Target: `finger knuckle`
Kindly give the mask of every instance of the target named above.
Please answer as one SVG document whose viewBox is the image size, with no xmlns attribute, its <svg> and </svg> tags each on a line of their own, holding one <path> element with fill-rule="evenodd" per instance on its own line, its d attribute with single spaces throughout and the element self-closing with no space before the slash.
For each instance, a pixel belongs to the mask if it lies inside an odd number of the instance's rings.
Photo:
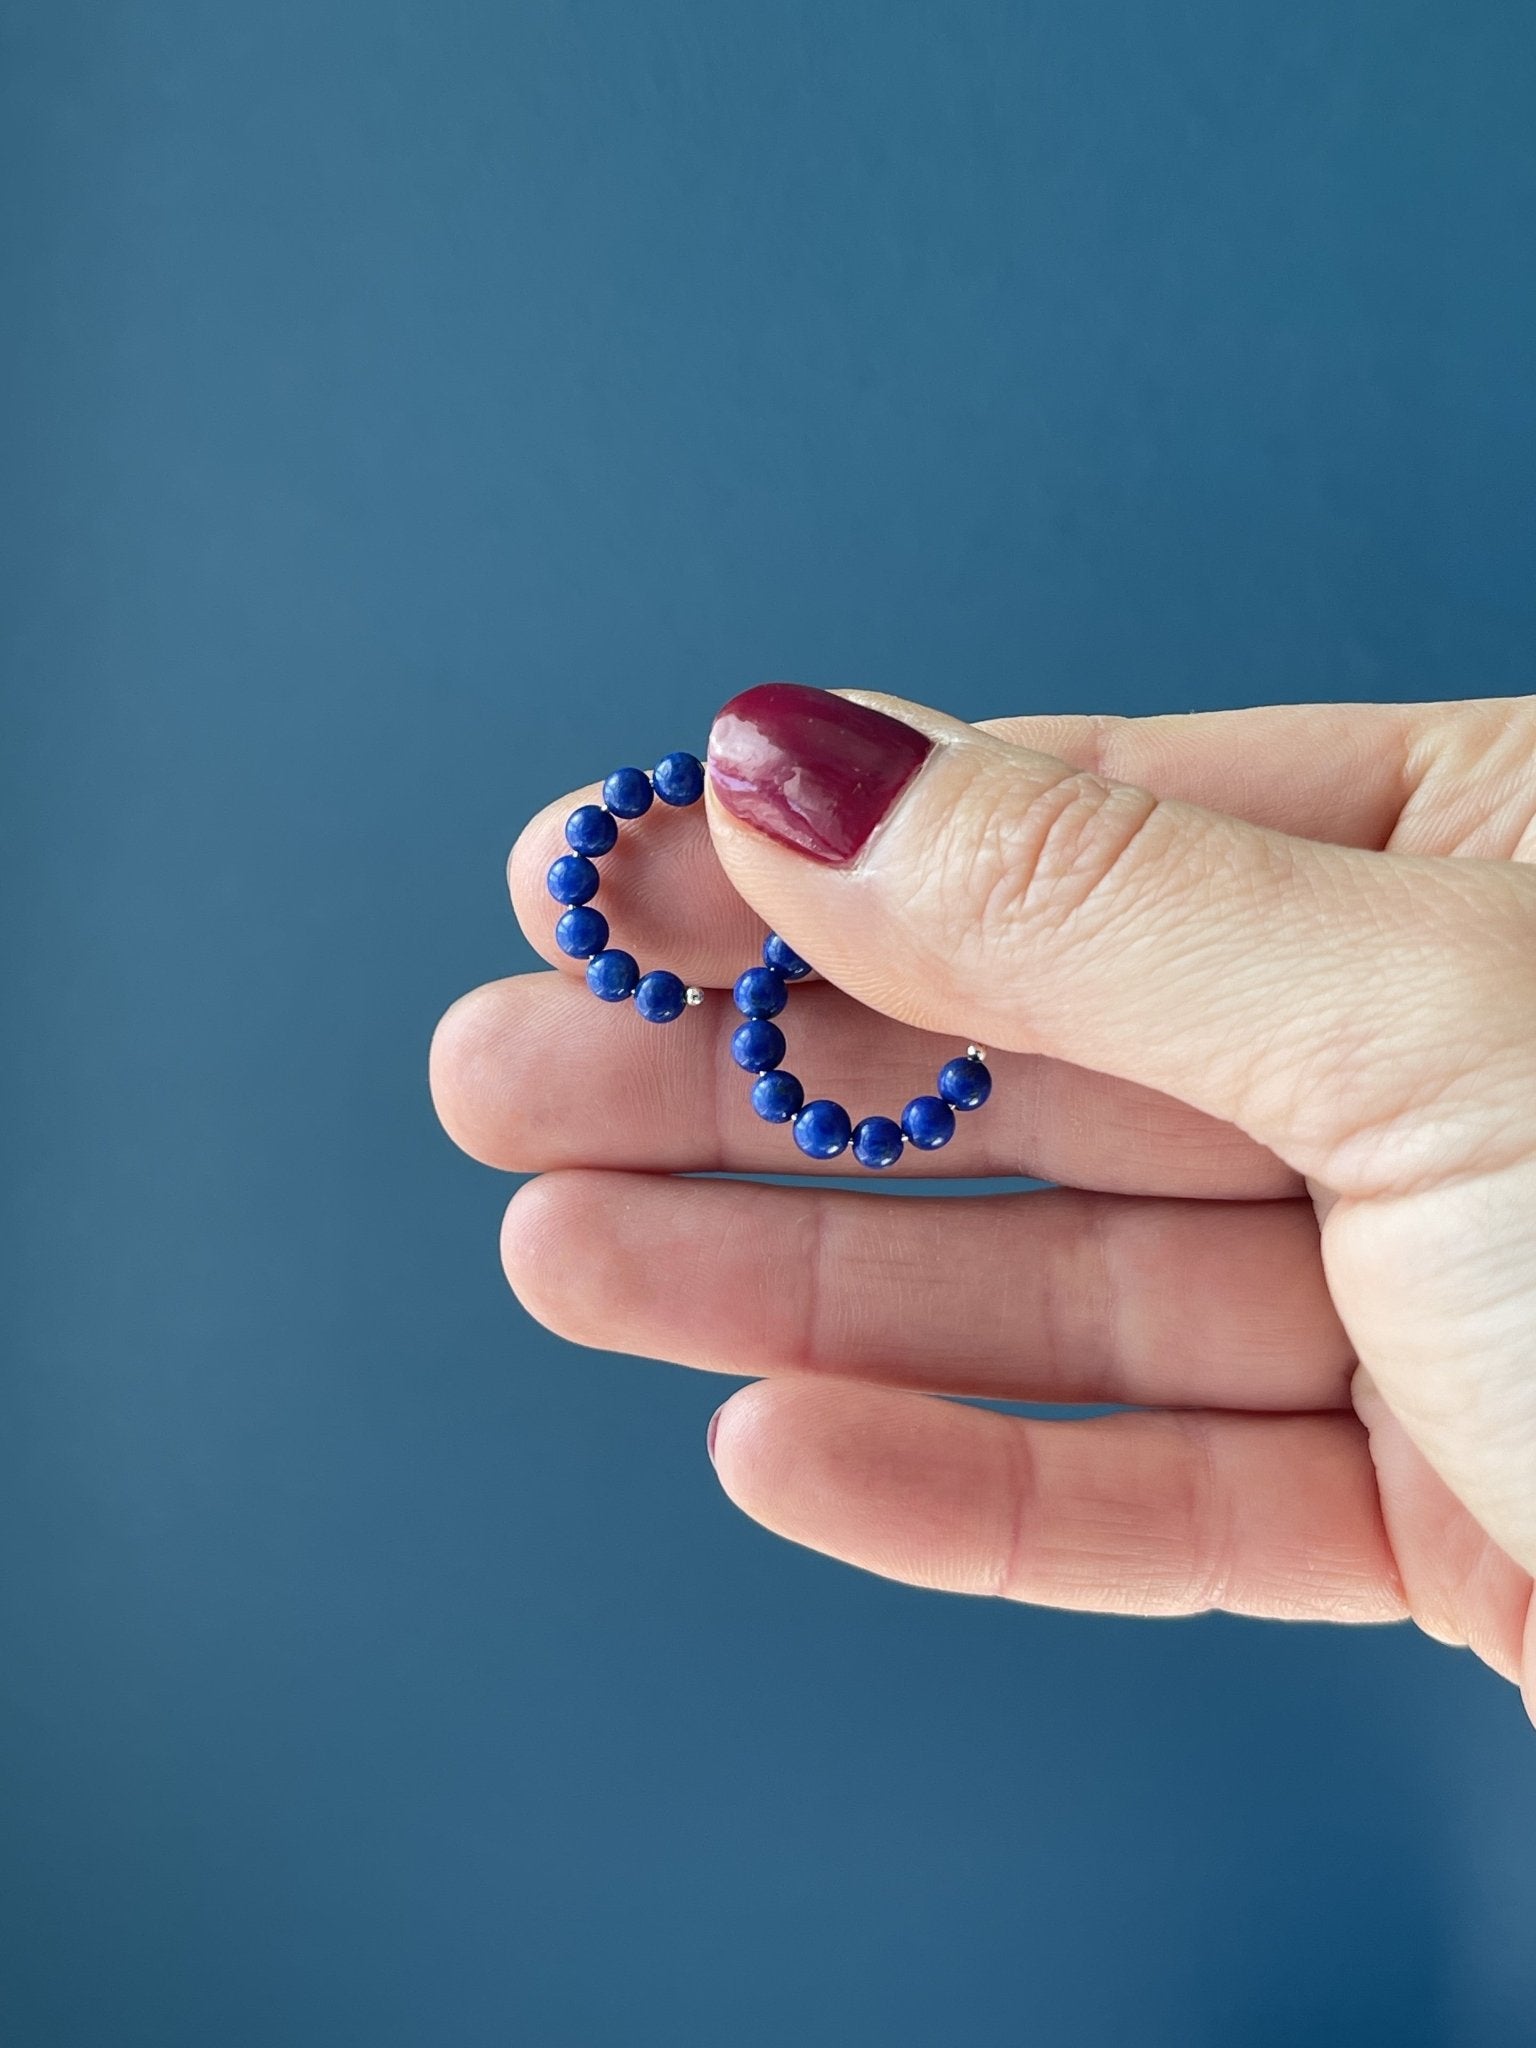
<svg viewBox="0 0 1536 2048">
<path fill-rule="evenodd" d="M 1025 926 L 1057 933 L 1101 921 L 1124 896 L 1154 842 L 1165 838 L 1158 828 L 1162 808 L 1154 795 L 1133 786 L 1113 783 L 1089 771 L 1072 771 L 1034 793 L 1024 805 L 1004 801 L 991 806 L 969 852 L 971 890 L 984 924 L 994 929 Z"/>
</svg>

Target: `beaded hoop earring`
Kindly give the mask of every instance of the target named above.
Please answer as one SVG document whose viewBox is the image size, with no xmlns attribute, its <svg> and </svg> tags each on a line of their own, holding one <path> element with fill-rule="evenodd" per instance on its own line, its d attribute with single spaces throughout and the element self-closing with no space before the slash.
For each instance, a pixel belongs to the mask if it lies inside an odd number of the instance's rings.
<svg viewBox="0 0 1536 2048">
<path fill-rule="evenodd" d="M 808 1157 L 827 1161 L 850 1149 L 859 1166 L 880 1171 L 896 1163 L 906 1146 L 925 1151 L 941 1149 L 955 1136 L 956 1114 L 980 1108 L 991 1094 L 992 1082 L 984 1048 L 974 1045 L 945 1063 L 937 1076 L 936 1093 L 910 1099 L 898 1120 L 884 1115 L 865 1116 L 856 1125 L 843 1105 L 826 1097 L 806 1102 L 802 1082 L 781 1066 L 788 1047 L 782 1029 L 772 1020 L 786 1008 L 790 984 L 805 979 L 813 970 L 777 935 L 770 932 L 763 945 L 763 964 L 746 969 L 734 983 L 733 998 L 745 1020 L 733 1033 L 730 1052 L 737 1065 L 756 1077 L 750 1095 L 753 1110 L 768 1123 L 789 1123 L 795 1143 Z"/>
<path fill-rule="evenodd" d="M 554 860 L 546 884 L 555 901 L 566 906 L 555 927 L 556 944 L 568 957 L 586 960 L 586 981 L 592 993 L 608 1003 L 633 999 L 639 1014 L 649 1022 L 664 1024 L 703 1002 L 703 992 L 666 969 L 642 973 L 632 953 L 609 946 L 609 921 L 591 905 L 601 883 L 595 862 L 617 845 L 621 821 L 637 820 L 650 810 L 654 798 L 679 809 L 698 803 L 705 787 L 702 762 L 687 752 L 674 752 L 661 759 L 650 772 L 629 766 L 615 770 L 603 784 L 601 803 L 579 805 L 566 820 L 565 836 L 570 852 Z"/>
<path fill-rule="evenodd" d="M 761 964 L 747 969 L 734 982 L 733 1001 L 745 1020 L 733 1033 L 729 1050 L 737 1065 L 753 1076 L 751 1107 L 766 1122 L 789 1125 L 797 1147 L 810 1158 L 827 1161 L 850 1149 L 859 1166 L 880 1171 L 896 1163 L 907 1146 L 930 1152 L 947 1145 L 956 1130 L 956 1114 L 983 1107 L 993 1088 L 985 1051 L 974 1044 L 940 1068 L 934 1093 L 909 1100 L 898 1120 L 882 1115 L 865 1116 L 856 1125 L 843 1105 L 825 1098 L 806 1101 L 802 1082 L 781 1067 L 788 1045 L 775 1019 L 786 1007 L 790 985 L 809 976 L 813 969 L 773 932 L 764 941 Z M 621 824 L 643 817 L 656 799 L 680 809 L 700 801 L 704 786 L 703 764 L 690 753 L 666 755 L 650 772 L 625 766 L 613 772 L 602 785 L 602 803 L 577 806 L 565 823 L 568 853 L 557 858 L 547 874 L 549 893 L 564 908 L 555 927 L 556 944 L 570 958 L 585 960 L 587 985 L 600 1000 L 615 1003 L 633 999 L 638 1013 L 649 1022 L 665 1024 L 704 1001 L 703 991 L 666 969 L 642 973 L 632 953 L 609 946 L 610 924 L 592 904 L 601 882 L 596 862 L 616 848 Z"/>
</svg>

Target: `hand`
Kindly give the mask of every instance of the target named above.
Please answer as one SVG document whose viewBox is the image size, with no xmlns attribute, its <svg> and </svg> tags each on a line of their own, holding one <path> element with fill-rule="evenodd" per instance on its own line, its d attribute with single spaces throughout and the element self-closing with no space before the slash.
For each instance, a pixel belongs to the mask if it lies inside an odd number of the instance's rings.
<svg viewBox="0 0 1536 2048">
<path fill-rule="evenodd" d="M 727 706 L 712 734 L 708 814 L 652 812 L 603 879 L 616 944 L 718 989 L 756 959 L 765 921 L 826 977 L 796 989 L 785 1017 L 790 1069 L 858 1114 L 899 1109 L 967 1039 L 989 1047 L 996 1089 L 942 1154 L 907 1153 L 896 1173 L 1045 1177 L 1049 1192 L 935 1201 L 667 1177 L 720 1170 L 813 1172 L 782 1128 L 757 1121 L 729 1055 L 726 997 L 662 1029 L 597 1004 L 565 973 L 482 987 L 449 1012 L 434 1043 L 434 1091 L 447 1129 L 481 1160 L 538 1175 L 511 1202 L 502 1242 L 510 1282 L 534 1315 L 575 1341 L 763 1379 L 730 1398 L 712 1424 L 715 1465 L 731 1498 L 774 1531 L 864 1567 L 927 1586 L 1120 1612 L 1415 1622 L 1536 1689 L 1536 701 L 1274 709 L 1144 721 L 1027 717 L 971 728 L 909 703 L 770 686 Z M 530 824 L 511 860 L 512 891 L 524 931 L 558 967 L 543 879 L 569 798 Z M 931 1395 L 1130 1405 L 1131 1412 L 1070 1422 L 1013 1418 Z"/>
</svg>

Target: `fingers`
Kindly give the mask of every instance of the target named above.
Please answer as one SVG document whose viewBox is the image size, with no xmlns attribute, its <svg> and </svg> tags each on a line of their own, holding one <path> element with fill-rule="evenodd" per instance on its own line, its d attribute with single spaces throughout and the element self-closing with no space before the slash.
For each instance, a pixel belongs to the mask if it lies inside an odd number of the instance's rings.
<svg viewBox="0 0 1536 2048">
<path fill-rule="evenodd" d="M 728 1042 L 734 1015 L 722 994 L 667 1026 L 649 1025 L 631 1009 L 605 1006 L 563 976 L 536 974 L 489 985 L 460 1000 L 441 1022 L 432 1047 L 432 1084 L 438 1111 L 451 1136 L 476 1158 L 510 1171 L 600 1167 L 667 1172 L 820 1172 L 793 1144 L 784 1127 L 764 1123 L 749 1107 L 749 1079 L 730 1060 Z M 993 1096 L 984 1111 L 960 1118 L 956 1139 L 940 1154 L 908 1150 L 894 1174 L 954 1176 L 1020 1174 L 1116 1191 L 1260 1199 L 1297 1192 L 1296 1177 L 1240 1133 L 1158 1095 L 1054 1061 L 997 1056 Z M 788 1065 L 814 1092 L 830 1092 L 859 1112 L 898 1109 L 956 1048 L 858 1008 L 830 986 L 797 987 L 787 1022 Z"/>
<path fill-rule="evenodd" d="M 1313 1213 L 1308 1203 L 1218 1204 L 1129 1199 L 1062 1191 L 977 1199 L 884 1201 L 870 1194 L 597 1172 L 548 1174 L 521 1189 L 508 1209 L 501 1242 L 508 1278 L 524 1305 L 552 1330 L 580 1343 L 737 1375 L 832 1375 L 930 1391 L 1026 1401 L 1147 1403 L 1269 1410 L 1347 1408 L 1351 1355 L 1324 1288 Z"/>
<path fill-rule="evenodd" d="M 860 1567 L 913 1584 L 1071 1608 L 1151 1615 L 1220 1611 L 1288 1619 L 1376 1622 L 1404 1619 L 1406 1610 L 1382 1527 L 1365 1435 L 1353 1417 L 1136 1414 L 1060 1423 L 1029 1421 L 923 1397 L 842 1383 L 776 1380 L 745 1388 L 722 1407 L 714 1425 L 713 1456 L 723 1487 L 740 1508 L 780 1535 Z"/>
<path fill-rule="evenodd" d="M 1468 861 L 1410 861 L 1292 838 L 1080 771 L 916 707 L 771 685 L 738 699 L 717 718 L 711 741 L 709 811 L 717 849 L 733 883 L 790 943 L 857 1000 L 918 1025 L 1064 1058 L 1166 1091 L 1247 1129 L 1304 1171 L 1348 1192 L 1372 1193 L 1404 1172 L 1405 1134 L 1424 1139 L 1407 1170 L 1450 1174 L 1490 1163 L 1455 1151 L 1457 1091 L 1482 1103 L 1489 1069 L 1528 1079 L 1527 1019 L 1536 996 L 1536 884 L 1527 871 Z M 1467 1120 L 1468 1144 L 1486 1145 L 1489 1127 Z M 1433 1131 L 1413 1119 L 1433 1103 L 1442 1114 Z"/>
</svg>

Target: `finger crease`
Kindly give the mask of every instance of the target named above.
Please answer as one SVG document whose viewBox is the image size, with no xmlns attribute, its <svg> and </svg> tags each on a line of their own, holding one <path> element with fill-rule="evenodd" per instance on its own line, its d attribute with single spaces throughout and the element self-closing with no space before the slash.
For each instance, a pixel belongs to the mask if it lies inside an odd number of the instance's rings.
<svg viewBox="0 0 1536 2048">
<path fill-rule="evenodd" d="M 802 1265 L 803 1277 L 796 1363 L 802 1371 L 813 1372 L 825 1370 L 822 1360 L 838 1356 L 834 1333 L 830 1344 L 824 1326 L 830 1301 L 835 1297 L 825 1282 L 831 1251 L 828 1238 L 831 1204 L 815 1198 L 806 1205 Z"/>
<path fill-rule="evenodd" d="M 1004 1483 L 1009 1503 L 1008 1532 L 1000 1551 L 992 1592 L 997 1597 L 1020 1600 L 1023 1596 L 1016 1590 L 1024 1581 L 1026 1548 L 1033 1518 L 1031 1510 L 1038 1487 L 1038 1477 L 1029 1424 L 1004 1423 L 1000 1431 L 1005 1466 Z"/>
</svg>

